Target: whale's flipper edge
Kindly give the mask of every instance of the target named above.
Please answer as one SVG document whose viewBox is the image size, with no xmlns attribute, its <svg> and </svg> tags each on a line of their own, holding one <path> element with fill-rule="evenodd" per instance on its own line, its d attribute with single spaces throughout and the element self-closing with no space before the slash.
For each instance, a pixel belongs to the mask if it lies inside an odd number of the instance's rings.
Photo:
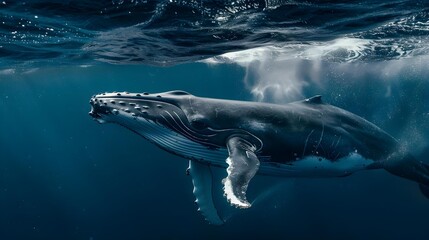
<svg viewBox="0 0 429 240">
<path fill-rule="evenodd" d="M 212 173 L 209 165 L 197 162 L 198 161 L 189 161 L 189 166 L 188 171 L 192 177 L 192 181 L 194 186 L 193 193 L 196 198 L 195 202 L 198 206 L 198 211 L 204 216 L 205 220 L 214 225 L 221 225 L 225 223 L 220 217 L 214 204 L 213 200 L 212 177 Z"/>
<path fill-rule="evenodd" d="M 232 206 L 239 208 L 248 208 L 252 205 L 246 200 L 246 192 L 250 181 L 254 176 L 258 170 L 260 164 L 259 160 L 254 152 L 255 148 L 252 144 L 240 137 L 235 136 L 228 139 L 226 146 L 227 145 L 229 156 L 226 160 L 228 166 L 227 170 L 228 176 L 223 181 L 224 188 L 223 188 L 225 196 Z"/>
</svg>

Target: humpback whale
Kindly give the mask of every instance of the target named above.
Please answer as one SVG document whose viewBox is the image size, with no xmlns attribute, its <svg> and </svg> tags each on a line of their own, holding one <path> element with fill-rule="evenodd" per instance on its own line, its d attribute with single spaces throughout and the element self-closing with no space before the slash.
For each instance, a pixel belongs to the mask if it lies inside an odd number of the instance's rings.
<svg viewBox="0 0 429 240">
<path fill-rule="evenodd" d="M 281 105 L 266 103 L 216 99 L 198 97 L 183 91 L 171 91 L 158 94 L 117 92 L 94 95 L 90 100 L 91 107 L 90 116 L 100 123 L 108 122 L 118 124 L 140 135 L 164 150 L 189 160 L 189 167 L 187 171 L 192 177 L 196 201 L 202 214 L 211 224 L 223 224 L 224 220 L 218 214 L 212 199 L 212 182 L 211 167 L 226 167 L 227 177 L 222 180 L 224 196 L 231 205 L 238 208 L 247 208 L 252 207 L 246 197 L 246 191 L 252 178 L 257 174 L 286 177 L 340 177 L 347 176 L 357 171 L 371 169 L 384 169 L 397 176 L 417 182 L 424 195 L 429 198 L 429 165 L 417 160 L 407 152 L 397 140 L 375 125 L 352 113 L 324 102 L 319 95 L 304 100 Z"/>
</svg>

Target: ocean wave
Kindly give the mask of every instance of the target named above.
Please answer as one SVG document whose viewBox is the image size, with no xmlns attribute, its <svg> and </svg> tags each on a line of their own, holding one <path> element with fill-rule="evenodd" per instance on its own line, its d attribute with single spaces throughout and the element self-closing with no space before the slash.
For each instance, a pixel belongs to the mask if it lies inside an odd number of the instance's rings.
<svg viewBox="0 0 429 240">
<path fill-rule="evenodd" d="M 294 1 L 244 0 L 226 1 L 164 0 L 156 1 L 134 0 L 92 1 L 87 0 L 67 1 L 52 0 L 46 1 L 5 1 L 0 2 L 0 54 L 3 68 L 24 64 L 33 67 L 38 64 L 94 64 L 98 62 L 107 62 L 115 64 L 132 64 L 171 65 L 208 59 L 212 62 L 229 62 L 243 59 L 236 56 L 238 51 L 244 56 L 257 57 L 259 51 L 269 51 L 280 58 L 296 57 L 306 59 L 321 58 L 327 61 L 343 62 L 358 61 L 380 61 L 424 55 L 428 54 L 429 2 L 408 0 L 396 1 L 308 1 L 302 2 Z"/>
</svg>

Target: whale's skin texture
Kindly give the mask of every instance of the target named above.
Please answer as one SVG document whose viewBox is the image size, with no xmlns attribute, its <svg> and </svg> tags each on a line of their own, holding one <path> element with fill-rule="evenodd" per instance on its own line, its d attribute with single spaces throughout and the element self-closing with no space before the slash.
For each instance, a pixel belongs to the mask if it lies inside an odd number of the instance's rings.
<svg viewBox="0 0 429 240">
<path fill-rule="evenodd" d="M 121 125 L 142 136 L 168 152 L 202 164 L 195 168 L 202 169 L 202 166 L 218 166 L 227 168 L 228 176 L 224 181 L 225 195 L 232 205 L 245 208 L 250 206 L 245 197 L 248 182 L 256 174 L 261 174 L 288 177 L 337 177 L 346 176 L 360 170 L 383 168 L 394 174 L 420 183 L 423 190 L 429 183 L 429 169 L 426 164 L 417 161 L 403 149 L 398 141 L 380 128 L 366 120 L 350 112 L 323 102 L 320 95 L 304 100 L 281 105 L 266 103 L 218 99 L 198 97 L 183 91 L 171 91 L 157 94 L 117 92 L 99 94 L 92 97 L 90 101 L 92 107 L 90 115 L 99 122 L 111 122 Z"/>
</svg>

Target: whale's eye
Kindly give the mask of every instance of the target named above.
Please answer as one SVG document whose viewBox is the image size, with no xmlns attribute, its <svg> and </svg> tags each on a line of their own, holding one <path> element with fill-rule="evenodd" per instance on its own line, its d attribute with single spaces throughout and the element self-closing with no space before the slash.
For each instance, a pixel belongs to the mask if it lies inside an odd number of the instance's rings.
<svg viewBox="0 0 429 240">
<path fill-rule="evenodd" d="M 206 128 L 207 128 L 207 124 L 201 119 L 195 119 L 191 121 L 191 123 L 192 127 L 198 130 L 202 130 Z"/>
</svg>

